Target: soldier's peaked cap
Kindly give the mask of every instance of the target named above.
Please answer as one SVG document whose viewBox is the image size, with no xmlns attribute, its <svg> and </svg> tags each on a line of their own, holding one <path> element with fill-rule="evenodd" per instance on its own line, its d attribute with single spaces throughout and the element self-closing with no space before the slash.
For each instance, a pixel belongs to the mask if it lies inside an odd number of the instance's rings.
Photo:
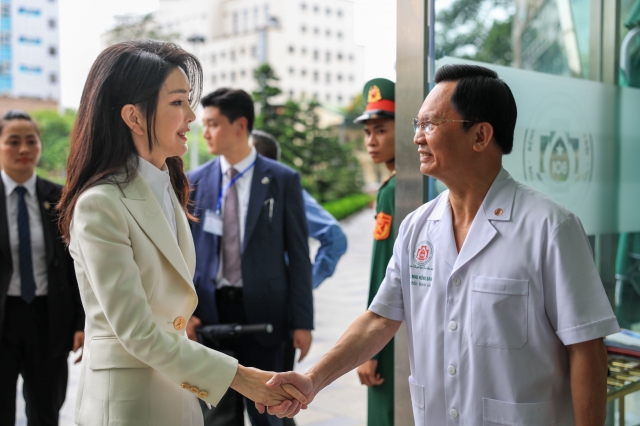
<svg viewBox="0 0 640 426">
<path fill-rule="evenodd" d="M 395 118 L 395 83 L 385 78 L 378 78 L 368 81 L 365 85 L 363 91 L 363 97 L 366 107 L 364 113 L 353 121 L 355 123 L 362 123 L 368 120 L 378 118 Z"/>
</svg>

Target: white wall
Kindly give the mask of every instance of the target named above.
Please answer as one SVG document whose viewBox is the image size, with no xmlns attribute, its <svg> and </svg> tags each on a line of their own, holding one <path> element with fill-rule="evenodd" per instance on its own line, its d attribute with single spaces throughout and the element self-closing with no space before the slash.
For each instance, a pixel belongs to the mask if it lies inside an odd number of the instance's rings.
<svg viewBox="0 0 640 426">
<path fill-rule="evenodd" d="M 158 19 L 167 31 L 177 31 L 183 33 L 182 46 L 198 55 L 202 63 L 204 71 L 204 92 L 208 93 L 220 87 L 237 87 L 250 92 L 255 89 L 253 70 L 260 64 L 261 48 L 266 43 L 266 61 L 273 67 L 280 79 L 280 85 L 284 94 L 283 99 L 291 94 L 296 99 L 316 95 L 323 104 L 334 106 L 347 104 L 352 96 L 362 91 L 363 79 L 363 47 L 354 43 L 354 6 L 351 0 L 216 0 L 212 2 L 204 0 L 161 0 Z M 196 32 L 206 36 L 205 46 L 192 46 L 184 40 Z M 267 21 L 267 15 L 276 18 L 277 22 Z M 314 51 L 318 51 L 318 59 L 314 59 Z M 314 81 L 314 73 L 318 73 L 318 81 Z"/>
</svg>

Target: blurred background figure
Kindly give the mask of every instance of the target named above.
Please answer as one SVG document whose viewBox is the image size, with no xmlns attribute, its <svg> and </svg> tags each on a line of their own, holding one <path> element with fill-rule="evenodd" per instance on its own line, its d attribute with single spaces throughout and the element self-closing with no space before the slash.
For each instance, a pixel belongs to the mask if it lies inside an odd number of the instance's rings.
<svg viewBox="0 0 640 426">
<path fill-rule="evenodd" d="M 253 98 L 243 90 L 222 88 L 202 97 L 204 134 L 210 153 L 218 157 L 189 172 L 188 176 L 193 188 L 190 196 L 194 214 L 200 221 L 191 223 L 197 258 L 194 282 L 198 297 L 198 306 L 187 326 L 188 336 L 195 340 L 195 329 L 201 325 L 226 324 L 273 324 L 272 333 L 243 336 L 221 342 L 220 349 L 232 354 L 244 365 L 271 371 L 284 371 L 283 344 L 293 337 L 295 347 L 301 350 L 300 360 L 305 357 L 311 345 L 313 324 L 312 268 L 309 256 L 307 223 L 304 218 L 304 206 L 299 174 L 290 168 L 259 155 L 249 142 L 255 116 Z M 205 426 L 244 426 L 244 407 L 253 426 L 282 426 L 282 419 L 258 412 L 253 402 L 244 399 L 237 392 L 230 390 L 212 411 L 202 403 Z"/>
<path fill-rule="evenodd" d="M 324 280 L 332 276 L 339 260 L 347 249 L 347 239 L 337 220 L 320 205 L 305 189 L 302 190 L 305 207 L 305 213 L 309 228 L 309 236 L 320 243 L 313 265 L 312 274 L 312 285 L 315 290 Z M 253 130 L 251 136 L 252 143 L 259 154 L 276 161 L 280 161 L 280 146 L 276 139 L 269 133 L 258 130 Z"/>
<path fill-rule="evenodd" d="M 337 220 L 320 205 L 307 191 L 302 189 L 306 217 L 309 230 L 309 236 L 320 243 L 312 267 L 312 285 L 315 290 L 325 279 L 333 275 L 338 262 L 347 249 L 347 239 Z M 251 143 L 259 154 L 276 161 L 280 161 L 280 147 L 278 141 L 269 133 L 254 129 L 251 134 Z M 284 346 L 285 370 L 293 370 L 295 361 L 295 350 L 294 343 L 292 339 L 286 341 Z M 294 419 L 284 418 L 284 426 L 295 426 Z"/>
<path fill-rule="evenodd" d="M 19 374 L 24 378 L 23 391 L 29 425 L 58 425 L 59 411 L 65 399 L 68 375 L 67 359 L 70 350 L 76 351 L 84 345 L 84 314 L 80 298 L 72 260 L 58 230 L 56 206 L 62 190 L 62 186 L 36 176 L 35 170 L 42 150 L 39 131 L 36 124 L 28 114 L 21 111 L 10 110 L 0 120 L 0 163 L 2 167 L 0 185 L 0 319 L 0 425 L 13 426 L 15 422 L 16 390 Z"/>
<path fill-rule="evenodd" d="M 389 79 L 377 78 L 366 83 L 363 92 L 363 99 L 366 103 L 365 112 L 353 121 L 364 125 L 366 148 L 374 163 L 384 164 L 392 174 L 379 189 L 376 206 L 376 224 L 374 230 L 374 243 L 373 247 L 368 305 L 372 302 L 385 276 L 387 266 L 392 255 L 395 238 L 394 226 L 395 206 L 395 84 Z M 357 368 L 361 383 L 368 386 L 368 426 L 392 426 L 394 421 L 394 341 L 393 339 L 373 358 Z"/>
</svg>

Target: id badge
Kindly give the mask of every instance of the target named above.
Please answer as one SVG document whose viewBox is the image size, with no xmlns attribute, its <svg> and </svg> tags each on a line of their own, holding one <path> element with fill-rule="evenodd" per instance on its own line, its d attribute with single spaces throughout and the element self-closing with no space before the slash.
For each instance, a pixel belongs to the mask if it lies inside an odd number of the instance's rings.
<svg viewBox="0 0 640 426">
<path fill-rule="evenodd" d="M 205 219 L 203 225 L 204 231 L 215 235 L 222 236 L 223 234 L 223 222 L 220 216 L 214 212 L 210 210 L 206 210 L 205 215 Z"/>
</svg>

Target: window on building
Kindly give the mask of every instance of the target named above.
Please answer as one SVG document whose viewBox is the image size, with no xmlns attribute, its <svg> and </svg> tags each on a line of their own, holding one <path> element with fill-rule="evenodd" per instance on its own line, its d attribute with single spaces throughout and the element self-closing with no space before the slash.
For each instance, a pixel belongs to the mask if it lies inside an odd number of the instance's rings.
<svg viewBox="0 0 640 426">
<path fill-rule="evenodd" d="M 251 56 L 254 58 L 258 57 L 257 56 L 257 46 L 253 45 L 252 47 L 251 45 Z"/>
<path fill-rule="evenodd" d="M 354 55 L 353 54 L 349 54 L 349 61 L 351 61 L 351 63 L 354 59 Z"/>
<path fill-rule="evenodd" d="M 249 23 L 248 10 L 246 9 L 244 10 L 243 11 L 243 28 L 244 32 L 248 32 L 249 30 Z"/>
<path fill-rule="evenodd" d="M 235 82 L 236 80 L 236 72 L 234 71 L 233 70 L 230 74 L 230 78 L 231 82 Z"/>
<path fill-rule="evenodd" d="M 232 28 L 233 34 L 238 34 L 239 30 L 239 21 L 238 12 L 233 12 L 233 16 L 232 17 L 233 21 L 232 24 Z"/>
<path fill-rule="evenodd" d="M 266 26 L 269 22 L 270 15 L 269 10 L 269 4 L 265 4 L 264 7 L 264 22 Z"/>
<path fill-rule="evenodd" d="M 9 61 L 1 61 L 0 64 L 0 75 L 4 75 L 11 74 L 11 62 Z"/>
<path fill-rule="evenodd" d="M 50 73 L 49 78 L 50 83 L 53 84 L 57 84 L 58 80 L 57 74 L 55 73 Z"/>
<path fill-rule="evenodd" d="M 50 29 L 55 29 L 56 27 L 56 20 L 52 18 L 48 20 L 48 25 Z"/>
<path fill-rule="evenodd" d="M 235 50 L 231 50 L 230 53 L 230 59 L 231 61 L 235 61 L 236 57 Z"/>
<path fill-rule="evenodd" d="M 223 61 L 226 57 L 226 53 L 227 52 L 223 51 L 220 54 L 222 60 L 223 58 Z"/>
<path fill-rule="evenodd" d="M 319 12 L 319 8 L 318 5 L 314 5 L 314 9 L 313 7 L 314 12 L 317 12 L 315 13 Z"/>
<path fill-rule="evenodd" d="M 319 34 L 319 29 L 318 27 L 314 27 L 314 34 L 317 35 Z"/>
<path fill-rule="evenodd" d="M 326 29 L 325 33 L 327 37 L 330 37 L 331 35 L 331 31 L 330 29 Z"/>
<path fill-rule="evenodd" d="M 40 45 L 42 41 L 39 37 L 34 37 L 20 36 L 17 40 L 21 43 L 33 45 Z"/>
<path fill-rule="evenodd" d="M 336 13 L 338 17 L 342 17 L 343 15 L 343 13 L 341 9 L 338 9 Z"/>
<path fill-rule="evenodd" d="M 211 80 L 212 84 L 214 84 L 215 86 L 217 79 L 215 74 L 211 76 Z"/>
<path fill-rule="evenodd" d="M 304 25 L 301 26 L 301 31 L 302 33 L 306 33 L 307 29 L 308 28 Z"/>
<path fill-rule="evenodd" d="M 337 98 L 337 100 L 340 104 L 343 100 L 343 99 L 342 95 L 338 95 Z"/>
<path fill-rule="evenodd" d="M 327 84 L 331 83 L 331 74 L 327 72 L 325 76 L 325 81 Z"/>
<path fill-rule="evenodd" d="M 257 6 L 255 8 L 254 6 L 253 16 L 254 26 L 254 30 L 257 30 L 259 27 L 259 10 Z"/>
<path fill-rule="evenodd" d="M 2 17 L 9 17 L 11 12 L 10 5 L 5 3 L 3 4 L 2 4 L 0 8 L 0 12 Z"/>
<path fill-rule="evenodd" d="M 308 10 L 307 9 L 307 4 L 303 2 L 302 4 L 301 2 L 301 9 L 304 11 Z"/>
<path fill-rule="evenodd" d="M 330 8 L 326 8 L 325 12 L 328 17 L 331 13 L 331 9 Z"/>
<path fill-rule="evenodd" d="M 314 50 L 313 54 L 313 58 L 314 60 L 318 60 L 319 58 L 319 52 L 318 50 Z"/>
<path fill-rule="evenodd" d="M 289 51 L 289 53 L 294 53 L 295 51 L 295 47 L 292 45 L 290 45 L 288 49 Z"/>
<path fill-rule="evenodd" d="M 56 56 L 57 52 L 57 50 L 55 46 L 50 46 L 49 49 L 49 55 L 52 56 Z"/>
<path fill-rule="evenodd" d="M 34 17 L 37 17 L 41 15 L 41 10 L 36 8 L 29 8 L 21 6 L 17 9 L 18 14 L 23 15 Z M 3 3 L 5 2 L 4 0 Z"/>
<path fill-rule="evenodd" d="M 301 76 L 304 77 L 305 77 L 307 73 L 306 69 L 302 69 L 301 72 Z"/>
<path fill-rule="evenodd" d="M 319 73 L 318 71 L 314 71 L 313 76 L 313 78 L 314 82 L 318 82 L 319 80 Z"/>
<path fill-rule="evenodd" d="M 289 67 L 289 69 L 288 70 L 290 75 L 293 75 L 294 73 L 294 69 L 293 67 Z"/>
<path fill-rule="evenodd" d="M 343 37 L 343 33 L 340 31 L 338 31 L 337 34 L 337 38 L 341 40 Z"/>
<path fill-rule="evenodd" d="M 301 49 L 301 53 L 302 55 L 306 55 L 307 51 L 306 47 L 302 47 Z"/>
<path fill-rule="evenodd" d="M 343 57 L 342 53 L 340 52 L 338 52 L 337 55 L 337 59 L 338 61 L 342 61 Z"/>
<path fill-rule="evenodd" d="M 11 43 L 11 33 L 7 31 L 0 33 L 0 44 L 6 45 Z"/>
<path fill-rule="evenodd" d="M 246 50 L 244 46 L 240 48 L 240 55 L 244 55 L 246 52 Z"/>
<path fill-rule="evenodd" d="M 327 51 L 325 55 L 326 62 L 329 63 L 331 60 L 331 52 Z"/>
<path fill-rule="evenodd" d="M 246 70 L 242 69 L 240 72 L 240 75 L 243 79 L 246 75 Z"/>
<path fill-rule="evenodd" d="M 353 82 L 354 81 L 354 77 L 353 75 L 349 75 L 349 82 Z"/>
<path fill-rule="evenodd" d="M 289 90 L 288 93 L 290 98 L 293 98 L 294 94 L 294 91 L 293 90 Z"/>
<path fill-rule="evenodd" d="M 211 56 L 211 62 L 214 66 L 216 63 L 216 56 L 217 55 L 213 54 Z"/>
<path fill-rule="evenodd" d="M 337 81 L 342 82 L 343 78 L 342 74 L 337 74 Z"/>
<path fill-rule="evenodd" d="M 331 100 L 331 96 L 328 92 L 325 96 L 325 100 L 328 102 L 332 101 Z"/>
</svg>

